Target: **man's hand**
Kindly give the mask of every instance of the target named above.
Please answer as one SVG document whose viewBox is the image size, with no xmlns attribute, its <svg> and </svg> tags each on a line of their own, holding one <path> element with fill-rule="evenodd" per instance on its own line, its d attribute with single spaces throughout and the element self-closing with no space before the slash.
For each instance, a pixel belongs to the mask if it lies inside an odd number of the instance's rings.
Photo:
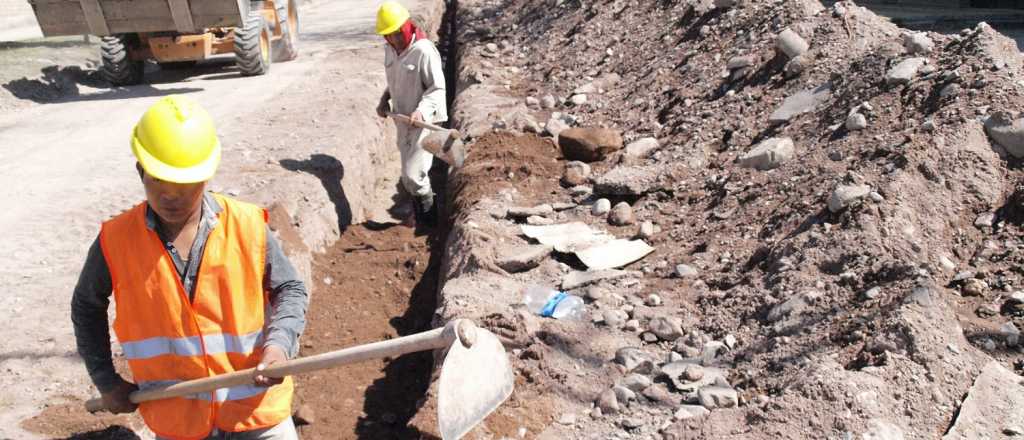
<svg viewBox="0 0 1024 440">
<path fill-rule="evenodd" d="M 260 363 L 256 367 L 254 375 L 254 383 L 259 386 L 263 386 L 267 387 L 279 384 L 283 382 L 283 378 L 273 378 L 265 376 L 262 373 L 266 368 L 275 363 L 287 360 L 287 356 L 283 348 L 276 345 L 267 345 L 264 349 Z"/>
<path fill-rule="evenodd" d="M 138 405 L 129 401 L 129 396 L 131 392 L 138 390 L 138 385 L 123 380 L 111 390 L 105 393 L 101 393 L 101 399 L 105 408 L 113 414 L 126 413 L 131 413 L 135 411 Z"/>
<path fill-rule="evenodd" d="M 381 98 L 376 110 L 378 116 L 382 118 L 386 118 L 388 113 L 392 110 L 389 101 L 390 97 L 386 94 L 381 97 Z"/>
<path fill-rule="evenodd" d="M 414 122 L 424 122 L 424 118 L 421 112 L 417 110 L 410 115 L 410 119 Z"/>
</svg>

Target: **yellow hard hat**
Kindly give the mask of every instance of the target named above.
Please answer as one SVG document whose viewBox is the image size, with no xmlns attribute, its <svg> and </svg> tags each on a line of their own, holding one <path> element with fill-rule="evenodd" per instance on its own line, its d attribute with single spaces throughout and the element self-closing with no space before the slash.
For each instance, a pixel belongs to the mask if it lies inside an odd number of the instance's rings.
<svg viewBox="0 0 1024 440">
<path fill-rule="evenodd" d="M 377 35 L 387 35 L 396 32 L 410 17 L 409 11 L 402 5 L 394 1 L 386 1 L 380 7 L 377 14 L 376 31 Z"/>
<path fill-rule="evenodd" d="M 164 181 L 179 183 L 194 183 L 210 180 L 214 175 L 221 157 L 221 146 L 217 136 L 212 118 L 198 103 L 186 97 L 178 95 L 170 95 L 158 101 L 148 109 L 134 128 L 131 144 L 133 153 L 147 174 Z"/>
</svg>

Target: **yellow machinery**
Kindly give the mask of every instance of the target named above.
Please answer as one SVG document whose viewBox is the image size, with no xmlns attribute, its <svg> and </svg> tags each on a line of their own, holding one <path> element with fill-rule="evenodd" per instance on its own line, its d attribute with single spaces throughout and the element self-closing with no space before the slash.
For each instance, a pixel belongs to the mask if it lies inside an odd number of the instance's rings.
<svg viewBox="0 0 1024 440">
<path fill-rule="evenodd" d="M 165 68 L 186 66 L 219 54 L 235 53 L 238 68 L 243 75 L 261 75 L 269 72 L 271 62 L 293 60 L 298 52 L 299 14 L 297 0 L 29 0 L 44 35 L 48 37 L 66 35 L 96 35 L 101 37 L 102 64 L 100 70 L 104 78 L 118 86 L 139 84 L 143 81 L 145 61 L 153 60 Z"/>
</svg>

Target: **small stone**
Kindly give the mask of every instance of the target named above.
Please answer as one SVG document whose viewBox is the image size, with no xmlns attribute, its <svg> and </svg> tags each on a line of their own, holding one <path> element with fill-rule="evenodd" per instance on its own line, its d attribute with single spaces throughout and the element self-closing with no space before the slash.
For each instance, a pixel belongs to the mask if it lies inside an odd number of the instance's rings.
<svg viewBox="0 0 1024 440">
<path fill-rule="evenodd" d="M 828 207 L 831 212 L 836 213 L 841 211 L 869 194 L 871 190 L 869 186 L 865 185 L 841 185 L 835 189 L 828 201 Z"/>
<path fill-rule="evenodd" d="M 615 357 L 615 362 L 625 367 L 627 371 L 632 370 L 638 366 L 643 362 L 648 360 L 647 355 L 637 348 L 633 347 L 625 347 L 618 350 Z"/>
<path fill-rule="evenodd" d="M 565 413 L 559 418 L 558 423 L 564 425 L 575 425 L 577 421 L 577 416 L 573 413 Z"/>
<path fill-rule="evenodd" d="M 754 66 L 756 63 L 756 57 L 752 55 L 746 55 L 744 56 L 736 56 L 729 59 L 727 63 L 727 69 L 731 71 L 748 67 Z"/>
<path fill-rule="evenodd" d="M 872 202 L 877 203 L 881 203 L 885 201 L 885 199 L 881 194 L 877 193 L 879 192 L 871 191 L 868 196 Z"/>
<path fill-rule="evenodd" d="M 539 107 L 540 105 L 540 100 L 534 97 L 530 96 L 525 99 L 525 102 L 527 106 L 532 107 Z"/>
<path fill-rule="evenodd" d="M 643 342 L 651 344 L 652 343 L 658 342 L 658 336 L 650 332 L 645 332 L 641 334 L 641 339 Z"/>
<path fill-rule="evenodd" d="M 921 126 L 922 129 L 927 132 L 931 132 L 935 131 L 936 127 L 934 120 L 929 119 L 924 121 L 924 122 Z"/>
<path fill-rule="evenodd" d="M 889 70 L 885 78 L 886 85 L 899 85 L 906 84 L 912 81 L 917 75 L 922 66 L 924 66 L 927 60 L 924 58 L 909 58 L 899 63 Z"/>
<path fill-rule="evenodd" d="M 646 297 L 644 302 L 646 306 L 653 307 L 657 307 L 662 305 L 662 300 L 660 296 L 656 294 L 651 294 Z"/>
<path fill-rule="evenodd" d="M 630 319 L 632 320 L 627 321 L 624 327 L 625 330 L 628 331 L 632 332 L 636 332 L 640 330 L 640 324 L 639 320 L 634 319 Z"/>
<path fill-rule="evenodd" d="M 498 45 L 495 43 L 486 43 L 485 47 L 487 51 L 492 53 L 496 53 L 500 50 L 499 49 Z"/>
<path fill-rule="evenodd" d="M 752 168 L 763 171 L 777 168 L 792 158 L 795 151 L 793 140 L 790 138 L 771 138 L 757 144 L 757 145 L 738 159 L 739 165 L 748 168 Z"/>
<path fill-rule="evenodd" d="M 328 277 L 330 276 L 323 278 L 323 283 L 328 286 L 332 285 L 333 281 L 332 277 Z"/>
<path fill-rule="evenodd" d="M 962 88 L 958 83 L 950 83 L 942 88 L 939 93 L 939 97 L 946 99 L 950 99 L 958 97 L 961 94 Z"/>
<path fill-rule="evenodd" d="M 612 389 L 620 405 L 625 405 L 632 401 L 635 401 L 637 397 L 635 392 L 625 387 L 620 385 L 615 385 Z"/>
<path fill-rule="evenodd" d="M 974 225 L 979 228 L 990 228 L 994 225 L 995 217 L 995 213 L 982 213 L 975 219 Z"/>
<path fill-rule="evenodd" d="M 700 274 L 697 269 L 687 264 L 677 264 L 675 270 L 675 276 L 679 278 L 685 278 L 696 277 Z"/>
<path fill-rule="evenodd" d="M 714 0 L 714 7 L 720 9 L 724 9 L 736 7 L 741 6 L 744 0 Z"/>
<path fill-rule="evenodd" d="M 547 109 L 554 109 L 557 104 L 556 98 L 552 95 L 549 94 L 542 97 L 540 101 L 542 108 Z"/>
<path fill-rule="evenodd" d="M 570 100 L 571 103 L 577 106 L 583 105 L 587 103 L 588 99 L 586 94 L 576 94 L 571 97 Z"/>
<path fill-rule="evenodd" d="M 738 395 L 736 391 L 731 388 L 716 385 L 702 388 L 698 391 L 698 398 L 702 406 L 708 409 L 723 408 L 730 408 L 738 405 Z"/>
<path fill-rule="evenodd" d="M 954 262 L 944 255 L 939 257 L 939 264 L 947 271 L 952 271 L 956 269 L 956 265 Z"/>
<path fill-rule="evenodd" d="M 704 376 L 704 369 L 700 365 L 693 364 L 687 365 L 683 371 L 682 378 L 689 382 L 693 382 L 700 381 Z"/>
<path fill-rule="evenodd" d="M 634 373 L 627 376 L 622 380 L 621 385 L 622 386 L 632 391 L 639 392 L 651 386 L 652 382 L 651 379 L 643 375 Z"/>
<path fill-rule="evenodd" d="M 984 294 L 988 289 L 987 283 L 979 279 L 975 278 L 967 279 L 964 285 L 962 291 L 964 296 L 984 296 Z"/>
<path fill-rule="evenodd" d="M 791 59 L 784 65 L 784 74 L 786 78 L 794 78 L 802 74 L 810 66 L 811 61 L 807 56 L 802 55 Z"/>
<path fill-rule="evenodd" d="M 628 319 L 628 315 L 624 311 L 618 310 L 605 310 L 601 312 L 605 324 L 612 328 L 619 329 L 623 328 L 625 324 Z"/>
<path fill-rule="evenodd" d="M 561 133 L 569 129 L 570 129 L 569 125 L 561 119 L 554 117 L 550 117 L 545 126 L 545 131 L 550 135 L 555 138 L 559 137 Z"/>
<path fill-rule="evenodd" d="M 1024 290 L 1020 291 L 1017 291 L 1011 294 L 1009 298 L 1007 299 L 1007 303 L 1012 304 L 1010 305 L 1017 304 L 1024 304 Z"/>
<path fill-rule="evenodd" d="M 641 138 L 626 145 L 625 150 L 626 155 L 631 157 L 638 158 L 648 157 L 648 155 L 659 147 L 659 143 L 657 139 L 652 137 L 647 137 L 645 138 Z"/>
<path fill-rule="evenodd" d="M 1004 111 L 997 111 L 986 119 L 984 125 L 986 133 L 999 145 L 1005 149 L 1013 156 L 1019 158 L 1024 157 L 1024 117 L 1014 117 L 1010 114 Z"/>
<path fill-rule="evenodd" d="M 881 294 L 881 288 L 879 287 L 873 287 L 865 292 L 864 295 L 866 299 L 872 300 L 878 298 Z"/>
<path fill-rule="evenodd" d="M 601 198 L 593 203 L 591 211 L 592 215 L 597 216 L 602 216 L 609 213 L 611 210 L 611 204 L 609 200 L 605 198 Z"/>
<path fill-rule="evenodd" d="M 710 414 L 709 410 L 703 406 L 697 405 L 690 405 L 682 405 L 675 413 L 673 417 L 678 421 L 690 419 L 695 419 L 704 417 Z"/>
<path fill-rule="evenodd" d="M 664 384 L 653 384 L 653 385 L 645 389 L 642 393 L 644 397 L 654 402 L 664 404 L 673 404 L 677 403 Z"/>
<path fill-rule="evenodd" d="M 1002 431 L 1004 435 L 1011 436 L 1024 436 L 1024 430 L 1021 426 L 1015 425 L 1011 425 L 1006 427 Z"/>
<path fill-rule="evenodd" d="M 616 393 L 613 389 L 608 389 L 601 393 L 596 402 L 597 407 L 600 408 L 603 414 L 615 414 L 620 411 L 620 407 Z"/>
<path fill-rule="evenodd" d="M 590 286 L 586 291 L 584 295 L 586 299 L 592 302 L 603 300 L 607 296 L 608 292 L 604 288 L 597 286 Z"/>
<path fill-rule="evenodd" d="M 609 223 L 615 226 L 622 226 L 634 224 L 636 220 L 632 207 L 627 202 L 620 202 L 614 206 L 609 214 L 609 218 L 608 219 Z"/>
<path fill-rule="evenodd" d="M 737 346 L 738 342 L 735 336 L 731 334 L 729 334 L 724 338 L 724 342 L 725 346 L 731 349 L 735 348 Z"/>
<path fill-rule="evenodd" d="M 808 51 L 809 47 L 809 43 L 803 38 L 791 29 L 787 28 L 779 34 L 776 40 L 776 48 L 790 59 L 801 55 Z"/>
<path fill-rule="evenodd" d="M 863 114 L 859 113 L 851 113 L 847 119 L 845 125 L 847 130 L 852 131 L 857 131 L 862 130 L 868 127 L 868 123 L 867 119 Z"/>
<path fill-rule="evenodd" d="M 579 161 L 568 161 L 565 166 L 565 171 L 563 175 L 562 181 L 566 186 L 571 187 L 585 184 L 589 182 L 589 178 L 591 174 L 591 167 L 586 163 Z"/>
<path fill-rule="evenodd" d="M 934 43 L 925 33 L 919 32 L 905 34 L 903 44 L 908 54 L 913 55 L 930 53 L 934 48 Z"/>
<path fill-rule="evenodd" d="M 653 222 L 649 221 L 645 221 L 641 223 L 637 233 L 637 237 L 641 239 L 649 240 L 654 236 L 655 232 L 655 228 Z"/>
<path fill-rule="evenodd" d="M 628 430 L 633 430 L 639 428 L 643 425 L 642 421 L 638 418 L 633 417 L 627 418 L 621 421 L 621 426 Z"/>
<path fill-rule="evenodd" d="M 680 338 L 683 334 L 681 326 L 677 320 L 666 317 L 659 316 L 654 318 L 649 322 L 648 327 L 651 333 L 652 333 L 662 340 L 672 342 Z"/>
<path fill-rule="evenodd" d="M 1001 335 L 1005 338 L 1006 342 L 1009 347 L 1014 347 L 1018 345 L 1020 340 L 1021 331 L 1017 328 L 1013 322 L 1007 322 L 1000 327 L 1000 331 Z"/>
</svg>

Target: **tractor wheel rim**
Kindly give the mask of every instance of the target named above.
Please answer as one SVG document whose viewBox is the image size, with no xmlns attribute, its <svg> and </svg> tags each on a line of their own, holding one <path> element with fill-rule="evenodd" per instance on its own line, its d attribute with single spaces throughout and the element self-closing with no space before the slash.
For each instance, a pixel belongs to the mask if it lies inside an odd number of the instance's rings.
<svg viewBox="0 0 1024 440">
<path fill-rule="evenodd" d="M 266 31 L 262 31 L 260 37 L 260 46 L 262 59 L 269 64 L 269 49 L 270 45 L 268 33 Z"/>
<path fill-rule="evenodd" d="M 289 34 L 288 38 L 293 42 L 297 41 L 298 33 L 298 19 L 297 12 L 294 1 L 297 0 L 292 0 L 292 2 L 289 2 L 288 13 Z"/>
</svg>

